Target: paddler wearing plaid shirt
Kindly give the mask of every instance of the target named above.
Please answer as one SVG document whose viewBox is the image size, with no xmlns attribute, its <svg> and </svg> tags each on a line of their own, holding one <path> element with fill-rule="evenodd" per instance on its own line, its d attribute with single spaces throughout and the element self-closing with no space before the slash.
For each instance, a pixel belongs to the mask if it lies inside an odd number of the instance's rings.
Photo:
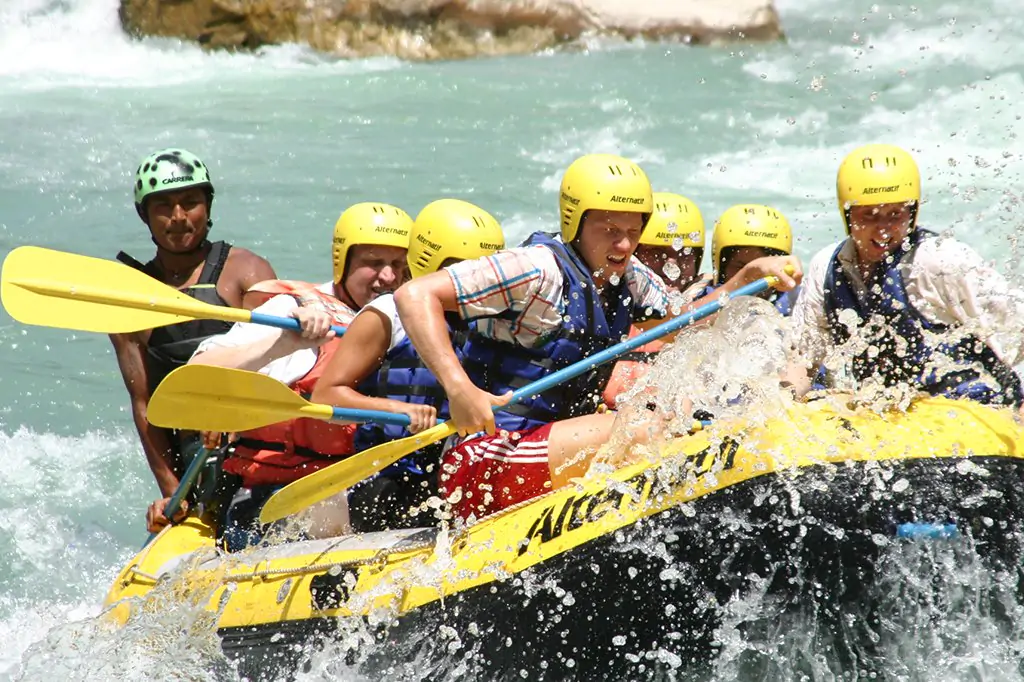
<svg viewBox="0 0 1024 682">
<path fill-rule="evenodd" d="M 452 417 L 460 437 L 443 454 L 440 491 L 460 518 L 479 518 L 548 491 L 586 473 L 594 453 L 610 436 L 616 415 L 597 412 L 600 391 L 607 376 L 600 368 L 493 413 L 492 407 L 507 404 L 510 392 L 626 339 L 633 322 L 650 327 L 669 312 L 669 290 L 656 274 L 633 257 L 642 231 L 653 210 L 652 188 L 644 171 L 634 162 L 615 155 L 597 154 L 577 158 L 564 173 L 560 192 L 561 238 L 537 232 L 523 246 L 480 259 L 463 262 L 405 284 L 394 295 L 406 332 L 426 365 L 433 371 L 449 397 Z M 771 274 L 779 278 L 783 290 L 795 287 L 800 280 L 800 263 L 790 256 L 754 260 L 716 292 L 717 296 Z M 476 324 L 459 361 L 452 347 L 444 312 L 451 311 Z M 712 300 L 699 300 L 679 313 Z"/>
</svg>

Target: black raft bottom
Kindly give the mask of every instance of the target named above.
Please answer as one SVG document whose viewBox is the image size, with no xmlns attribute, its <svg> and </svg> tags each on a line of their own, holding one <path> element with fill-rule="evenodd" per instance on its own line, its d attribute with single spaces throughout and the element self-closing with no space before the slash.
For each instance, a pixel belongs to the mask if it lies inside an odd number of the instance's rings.
<svg viewBox="0 0 1024 682">
<path fill-rule="evenodd" d="M 508 579 L 469 590 L 406 615 L 385 628 L 364 629 L 374 640 L 350 650 L 337 645 L 338 663 L 369 679 L 563 680 L 706 679 L 720 651 L 714 635 L 722 620 L 722 605 L 753 590 L 795 607 L 812 603 L 819 621 L 835 629 L 837 668 L 885 677 L 885 661 L 872 659 L 878 608 L 872 586 L 889 553 L 909 528 L 916 535 L 956 535 L 992 569 L 1019 575 L 1021 542 L 1018 531 L 1024 506 L 1024 464 L 1004 457 L 974 457 L 967 460 L 912 460 L 881 464 L 819 467 L 791 481 L 779 476 L 762 477 L 739 484 L 682 508 L 662 513 L 552 559 Z M 250 679 L 286 679 L 303 666 L 317 640 L 330 650 L 330 632 L 358 625 L 324 619 L 270 626 L 221 630 L 224 650 Z"/>
</svg>

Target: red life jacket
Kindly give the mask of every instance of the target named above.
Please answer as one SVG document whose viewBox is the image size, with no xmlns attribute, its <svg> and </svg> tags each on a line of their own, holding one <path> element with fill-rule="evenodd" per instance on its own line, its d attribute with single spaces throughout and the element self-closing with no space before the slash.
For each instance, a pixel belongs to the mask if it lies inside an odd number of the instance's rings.
<svg viewBox="0 0 1024 682">
<path fill-rule="evenodd" d="M 607 408 L 612 410 L 616 409 L 617 398 L 631 388 L 633 384 L 649 370 L 649 364 L 655 359 L 655 355 L 666 345 L 662 340 L 654 340 L 622 356 L 616 363 L 606 385 L 602 395 L 602 402 Z M 629 338 L 633 338 L 642 332 L 636 326 L 630 328 Z"/>
<path fill-rule="evenodd" d="M 224 460 L 223 470 L 241 476 L 243 487 L 288 484 L 354 453 L 353 439 L 357 425 L 340 425 L 316 419 L 300 418 L 259 428 L 241 433 L 232 454 Z M 290 295 L 303 302 L 314 301 L 333 316 L 333 323 L 348 326 L 356 313 L 335 297 L 322 293 L 313 284 L 286 280 L 271 280 L 258 284 L 249 290 L 270 298 L 282 294 Z M 308 398 L 327 364 L 337 348 L 339 340 L 335 339 L 318 348 L 315 364 L 306 375 L 290 386 L 296 393 Z"/>
</svg>

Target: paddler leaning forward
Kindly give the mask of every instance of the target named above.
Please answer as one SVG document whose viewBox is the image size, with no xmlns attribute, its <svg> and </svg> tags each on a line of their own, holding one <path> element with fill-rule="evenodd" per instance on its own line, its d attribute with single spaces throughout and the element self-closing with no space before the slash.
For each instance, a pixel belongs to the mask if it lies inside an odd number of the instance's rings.
<svg viewBox="0 0 1024 682">
<path fill-rule="evenodd" d="M 453 438 L 443 456 L 440 493 L 453 503 L 453 512 L 461 518 L 481 517 L 563 485 L 586 472 L 595 449 L 609 438 L 616 414 L 596 412 L 604 377 L 597 371 L 493 413 L 492 407 L 507 404 L 509 392 L 582 359 L 627 337 L 631 324 L 668 313 L 670 291 L 653 272 L 633 257 L 642 231 L 653 210 L 652 189 L 642 168 L 620 156 L 597 154 L 577 158 L 564 173 L 560 191 L 561 239 L 542 233 L 533 234 L 523 246 L 480 259 L 455 264 L 439 272 L 409 281 L 394 295 L 406 331 L 418 353 L 446 391 L 459 438 Z M 795 288 L 801 276 L 799 262 L 789 256 L 754 260 L 724 286 L 728 292 L 768 275 L 778 276 L 783 289 Z M 447 310 L 476 323 L 462 352 L 464 367 L 453 349 L 444 315 Z"/>
</svg>

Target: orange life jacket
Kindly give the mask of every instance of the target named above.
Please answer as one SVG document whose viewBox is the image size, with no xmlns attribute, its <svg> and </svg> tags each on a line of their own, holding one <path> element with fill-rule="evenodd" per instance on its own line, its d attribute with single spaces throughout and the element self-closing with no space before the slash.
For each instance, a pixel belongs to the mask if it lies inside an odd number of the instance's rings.
<svg viewBox="0 0 1024 682">
<path fill-rule="evenodd" d="M 319 290 L 318 285 L 296 280 L 281 280 L 266 280 L 258 283 L 249 288 L 244 294 L 246 302 L 253 301 L 254 305 L 261 305 L 279 295 L 290 295 L 302 304 L 316 303 L 339 320 L 344 319 L 335 323 L 347 325 L 356 314 L 350 307 L 331 294 L 326 294 Z"/>
<path fill-rule="evenodd" d="M 354 453 L 353 439 L 357 425 L 339 425 L 316 419 L 301 418 L 266 426 L 241 433 L 232 454 L 224 460 L 223 470 L 240 476 L 244 487 L 286 484 L 312 473 Z M 313 284 L 287 280 L 272 280 L 260 283 L 249 290 L 270 298 L 282 294 L 290 295 L 307 304 L 312 300 L 332 315 L 333 323 L 348 326 L 356 314 L 351 308 L 332 296 L 320 292 Z M 308 398 L 338 346 L 339 340 L 334 339 L 319 348 L 314 365 L 308 373 L 290 386 L 295 392 Z"/>
<path fill-rule="evenodd" d="M 649 363 L 653 362 L 655 354 L 659 352 L 666 344 L 660 340 L 654 340 L 624 355 L 616 362 L 602 395 L 602 402 L 608 409 L 615 410 L 617 397 L 629 390 L 635 382 L 647 372 Z M 630 328 L 629 339 L 636 336 L 642 331 L 634 326 Z"/>
<path fill-rule="evenodd" d="M 667 342 L 655 340 L 625 355 L 617 362 L 602 394 L 602 403 L 608 409 L 615 410 L 617 397 L 630 389 L 634 383 L 648 371 L 648 365 L 654 361 L 656 354 L 664 348 Z M 681 293 L 687 305 L 701 296 L 706 288 L 713 282 L 711 275 L 702 274 Z M 642 332 L 634 325 L 630 330 L 629 338 L 633 338 Z"/>
</svg>

